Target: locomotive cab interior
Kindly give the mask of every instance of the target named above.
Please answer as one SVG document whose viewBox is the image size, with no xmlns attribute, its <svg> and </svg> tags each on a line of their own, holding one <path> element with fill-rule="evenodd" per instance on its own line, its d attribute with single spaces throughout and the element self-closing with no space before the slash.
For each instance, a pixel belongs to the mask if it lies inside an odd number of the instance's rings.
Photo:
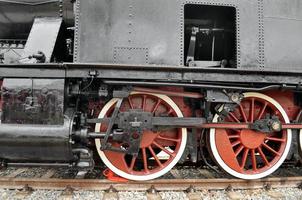
<svg viewBox="0 0 302 200">
<path fill-rule="evenodd" d="M 186 66 L 201 67 L 211 67 L 236 68 L 236 10 L 234 7 L 202 5 L 192 4 L 187 4 L 184 8 L 184 48 L 185 58 L 184 62 Z"/>
</svg>

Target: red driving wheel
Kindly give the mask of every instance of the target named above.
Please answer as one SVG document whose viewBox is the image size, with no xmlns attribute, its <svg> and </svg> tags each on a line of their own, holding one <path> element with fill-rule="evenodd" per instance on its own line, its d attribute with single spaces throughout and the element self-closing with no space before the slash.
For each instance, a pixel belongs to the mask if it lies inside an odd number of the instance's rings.
<svg viewBox="0 0 302 200">
<path fill-rule="evenodd" d="M 95 140 L 98 152 L 105 165 L 118 175 L 131 180 L 148 180 L 156 178 L 168 172 L 178 161 L 182 155 L 186 144 L 187 132 L 185 128 L 179 128 L 175 129 L 171 129 L 157 132 L 150 130 L 143 131 L 139 151 L 137 156 L 128 155 L 124 153 L 111 151 L 107 150 L 103 151 L 99 150 L 101 146 L 99 138 Z M 131 109 L 140 109 L 146 112 L 151 112 L 153 116 L 182 117 L 182 113 L 174 102 L 169 97 L 162 95 L 147 93 L 132 93 L 128 98 L 124 100 L 120 108 L 120 112 L 125 112 Z M 116 103 L 118 99 L 111 99 L 104 107 L 99 116 L 99 118 L 108 117 L 112 114 Z M 126 147 L 130 144 L 125 144 L 121 142 L 117 142 L 110 140 L 109 141 L 113 147 Z M 97 124 L 96 128 L 96 132 L 99 131 L 104 132 L 108 127 L 104 124 Z"/>
<path fill-rule="evenodd" d="M 246 179 L 255 179 L 264 177 L 274 172 L 284 161 L 290 149 L 292 135 L 291 130 L 282 130 L 278 132 L 274 132 L 266 133 L 248 129 L 210 129 L 210 148 L 213 155 L 218 164 L 227 172 L 236 177 Z M 245 93 L 244 98 L 239 105 L 220 122 L 251 123 L 269 116 L 274 116 L 284 123 L 290 123 L 287 115 L 279 103 L 270 97 L 259 93 Z M 214 118 L 214 122 L 219 121 L 217 114 Z"/>
</svg>

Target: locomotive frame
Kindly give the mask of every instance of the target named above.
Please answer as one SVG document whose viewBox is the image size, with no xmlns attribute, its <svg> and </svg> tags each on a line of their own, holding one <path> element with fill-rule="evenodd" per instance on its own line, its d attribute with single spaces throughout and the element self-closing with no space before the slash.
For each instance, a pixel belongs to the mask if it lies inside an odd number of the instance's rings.
<svg viewBox="0 0 302 200">
<path fill-rule="evenodd" d="M 301 148 L 295 140 L 301 140 L 297 133 L 302 129 L 301 118 L 302 114 L 300 94 L 302 73 L 299 62 L 299 41 L 297 35 L 300 26 L 295 28 L 301 16 L 297 12 L 292 20 L 289 12 L 281 13 L 280 8 L 285 4 L 281 1 L 276 2 L 276 10 L 268 9 L 270 0 L 246 1 L 221 0 L 209 1 L 165 1 L 161 8 L 156 0 L 145 4 L 136 0 L 125 2 L 117 0 L 110 3 L 104 1 L 83 3 L 78 0 L 74 4 L 76 8 L 73 57 L 74 62 L 70 62 L 72 49 L 71 35 L 72 29 L 67 29 L 62 22 L 64 1 L 59 1 L 60 17 L 56 20 L 51 16 L 36 18 L 25 46 L 25 60 L 18 58 L 18 62 L 0 64 L 1 95 L 0 156 L 4 165 L 59 166 L 77 167 L 82 170 L 88 170 L 94 167 L 93 151 L 95 147 L 103 162 L 118 175 L 133 180 L 147 180 L 159 177 L 167 172 L 178 162 L 202 160 L 197 152 L 203 151 L 212 155 L 216 163 L 230 174 L 240 178 L 249 179 L 263 178 L 273 172 L 287 159 L 293 159 L 293 154 L 289 153 L 292 139 L 296 148 Z M 283 46 L 287 50 L 280 59 L 272 46 L 276 40 L 265 38 L 285 22 L 289 22 L 289 28 L 271 36 L 276 39 L 291 32 L 298 41 L 294 46 Z M 158 21 L 165 15 L 169 23 Z M 41 34 L 47 40 L 41 45 Z M 99 9 L 105 12 L 101 15 L 95 10 Z M 289 51 L 292 47 L 296 48 L 297 52 Z M 205 150 L 207 146 L 203 142 L 208 143 L 209 152 Z M 271 28 L 266 33 L 265 25 Z M 69 56 L 62 56 L 68 50 Z M 168 12 L 165 6 L 171 6 Z M 206 14 L 199 14 L 200 9 Z M 192 15 L 198 18 L 192 20 Z"/>
</svg>

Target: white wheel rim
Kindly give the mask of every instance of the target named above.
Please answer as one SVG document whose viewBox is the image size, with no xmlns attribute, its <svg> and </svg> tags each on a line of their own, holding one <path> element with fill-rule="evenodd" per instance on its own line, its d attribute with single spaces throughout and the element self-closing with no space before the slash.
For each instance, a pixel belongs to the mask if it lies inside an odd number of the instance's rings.
<svg viewBox="0 0 302 200">
<path fill-rule="evenodd" d="M 129 174 L 119 169 L 112 164 L 101 149 L 101 143 L 100 139 L 95 139 L 95 142 L 98 153 L 100 157 L 106 166 L 112 171 L 116 174 L 124 178 L 131 180 L 141 181 L 154 179 L 159 177 L 165 174 L 171 170 L 178 162 L 182 155 L 184 151 L 186 146 L 187 136 L 187 130 L 186 128 L 182 128 L 182 137 L 180 146 L 178 152 L 174 158 L 169 164 L 168 166 L 161 170 L 152 174 L 140 176 L 141 175 L 135 175 Z M 161 99 L 171 106 L 175 112 L 178 118 L 179 117 L 183 117 L 182 113 L 178 106 L 176 105 L 172 99 L 165 95 L 155 94 L 151 93 L 133 92 L 132 91 L 131 95 L 136 94 L 147 94 L 155 96 Z M 106 114 L 109 109 L 118 101 L 118 98 L 113 98 L 104 106 L 99 115 L 98 118 L 103 118 Z M 101 123 L 97 123 L 95 127 L 95 132 L 99 132 L 99 131 L 101 127 Z"/>
<path fill-rule="evenodd" d="M 289 152 L 291 144 L 292 137 L 292 133 L 291 129 L 287 129 L 287 141 L 285 149 L 281 157 L 272 167 L 265 171 L 261 173 L 257 174 L 243 174 L 236 171 L 231 168 L 227 165 L 225 163 L 219 154 L 216 146 L 215 135 L 215 129 L 213 128 L 211 129 L 210 130 L 210 147 L 213 155 L 219 166 L 228 173 L 238 178 L 245 179 L 249 179 L 249 180 L 262 178 L 267 176 L 269 175 L 279 168 L 286 158 Z M 248 92 L 249 93 L 244 93 L 244 97 L 256 97 L 261 98 L 266 100 L 272 104 L 278 109 L 285 121 L 285 123 L 290 123 L 289 119 L 286 113 L 282 107 L 277 101 L 266 95 L 260 93 Z M 219 116 L 216 114 L 213 119 L 213 122 L 217 122 Z M 301 139 L 301 133 L 300 135 L 300 141 Z"/>
</svg>

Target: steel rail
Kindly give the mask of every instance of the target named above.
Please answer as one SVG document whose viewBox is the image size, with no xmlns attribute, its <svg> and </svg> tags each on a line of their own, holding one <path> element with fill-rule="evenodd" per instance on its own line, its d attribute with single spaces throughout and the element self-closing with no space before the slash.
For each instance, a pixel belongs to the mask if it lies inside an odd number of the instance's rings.
<svg viewBox="0 0 302 200">
<path fill-rule="evenodd" d="M 25 187 L 29 187 L 35 189 L 44 189 L 63 190 L 67 187 L 71 187 L 75 190 L 108 190 L 113 188 L 118 191 L 146 191 L 151 188 L 153 188 L 158 191 L 184 191 L 190 188 L 194 188 L 196 190 L 201 190 L 206 189 L 211 190 L 221 190 L 230 188 L 235 189 L 248 189 L 271 188 L 300 187 L 302 182 L 302 177 L 280 177 L 276 178 L 269 178 L 254 180 L 228 179 L 162 179 L 149 181 L 137 182 L 131 181 L 124 183 L 112 182 L 107 180 L 85 179 L 56 179 L 52 178 L 44 179 L 34 178 L 36 179 L 18 178 L 0 178 L 0 188 L 11 189 L 20 189 Z"/>
</svg>

